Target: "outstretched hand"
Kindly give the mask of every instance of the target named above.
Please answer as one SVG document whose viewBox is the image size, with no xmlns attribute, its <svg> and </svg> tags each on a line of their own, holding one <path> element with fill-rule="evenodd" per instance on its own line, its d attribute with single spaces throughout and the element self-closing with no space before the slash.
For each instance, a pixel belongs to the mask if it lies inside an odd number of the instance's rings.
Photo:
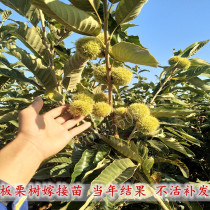
<svg viewBox="0 0 210 210">
<path fill-rule="evenodd" d="M 68 106 L 66 105 L 55 108 L 44 114 L 40 115 L 39 113 L 43 107 L 43 103 L 42 99 L 38 96 L 32 104 L 25 109 L 20 112 L 19 117 L 20 126 L 19 127 L 19 132 L 18 137 L 19 135 L 22 142 L 26 144 L 31 144 L 32 148 L 33 146 L 41 156 L 43 160 L 44 159 L 55 154 L 64 148 L 69 142 L 72 138 L 89 128 L 91 124 L 88 122 L 82 124 L 82 125 L 75 127 L 80 121 L 84 119 L 84 116 L 80 116 L 70 120 L 71 116 L 70 113 L 63 114 L 67 110 Z"/>
</svg>

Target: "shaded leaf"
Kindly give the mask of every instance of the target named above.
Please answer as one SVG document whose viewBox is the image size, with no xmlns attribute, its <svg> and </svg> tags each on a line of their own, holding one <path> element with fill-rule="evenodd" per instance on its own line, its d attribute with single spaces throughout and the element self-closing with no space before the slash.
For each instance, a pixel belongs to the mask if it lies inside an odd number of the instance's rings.
<svg viewBox="0 0 210 210">
<path fill-rule="evenodd" d="M 34 6 L 30 4 L 30 0 L 1 0 L 2 3 L 11 8 L 23 16 L 25 16 L 35 27 L 38 24 L 39 20 L 39 14 L 38 9 Z"/>
<path fill-rule="evenodd" d="M 63 4 L 65 3 L 55 0 L 44 0 L 38 1 L 40 0 L 34 0 L 33 3 L 35 5 L 39 8 L 43 10 L 48 16 L 56 20 L 71 30 L 81 34 L 90 35 L 97 35 L 101 32 L 101 27 L 100 23 L 96 20 L 94 16 L 90 14 L 71 5 Z"/>
<path fill-rule="evenodd" d="M 21 61 L 36 77 L 47 89 L 54 89 L 57 85 L 55 80 L 52 74 L 52 72 L 50 68 L 45 66 L 42 61 L 42 60 L 28 53 L 24 50 L 16 46 L 7 44 L 7 48 L 9 49 L 10 53 Z"/>
<path fill-rule="evenodd" d="M 210 90 L 210 85 L 208 85 L 205 83 L 206 82 L 197 77 L 195 77 L 189 80 L 188 81 L 193 85 L 196 87 L 197 87 L 209 92 Z"/>
<path fill-rule="evenodd" d="M 156 157 L 158 158 L 155 158 L 155 163 L 159 163 L 164 162 L 172 164 L 178 166 L 180 170 L 185 178 L 189 178 L 189 170 L 188 168 L 184 163 L 177 159 L 176 160 L 172 160 L 163 158 Z"/>
<path fill-rule="evenodd" d="M 100 0 L 69 0 L 73 5 L 80 9 L 85 10 L 83 11 L 88 11 L 93 12 L 94 10 L 95 12 L 94 8 L 96 9 L 96 12 L 97 11 L 100 5 Z"/>
<path fill-rule="evenodd" d="M 192 136 L 188 134 L 183 130 L 181 131 L 173 129 L 174 128 L 165 127 L 166 129 L 178 136 L 187 141 L 189 141 L 189 142 L 198 146 L 201 146 L 199 145 L 203 142 L 199 140 Z"/>
<path fill-rule="evenodd" d="M 137 64 L 155 67 L 157 67 L 158 63 L 156 59 L 151 55 L 147 49 L 143 48 L 132 43 L 125 42 L 121 42 L 117 44 L 115 44 L 112 48 L 111 55 L 117 60 L 124 62 L 129 62 Z"/>
<path fill-rule="evenodd" d="M 66 89 L 70 90 L 74 90 L 81 79 L 81 75 L 84 68 L 88 60 L 87 60 L 83 58 L 77 53 L 76 53 L 72 56 L 71 56 L 69 60 L 65 63 L 64 68 L 64 77 L 63 84 Z"/>
<path fill-rule="evenodd" d="M 159 139 L 169 147 L 187 156 L 191 157 L 192 155 L 193 154 L 189 154 L 188 151 L 186 151 L 185 147 L 180 144 L 175 138 L 164 138 L 158 137 Z"/>
</svg>

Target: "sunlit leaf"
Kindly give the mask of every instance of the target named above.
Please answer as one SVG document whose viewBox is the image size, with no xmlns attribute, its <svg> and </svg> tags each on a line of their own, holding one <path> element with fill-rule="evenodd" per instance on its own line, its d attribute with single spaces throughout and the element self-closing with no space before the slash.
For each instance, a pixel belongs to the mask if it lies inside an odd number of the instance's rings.
<svg viewBox="0 0 210 210">
<path fill-rule="evenodd" d="M 116 15 L 116 20 L 118 24 L 118 25 L 131 21 L 136 18 L 139 14 L 142 8 L 147 1 L 148 0 L 121 0 L 118 6 L 117 7 L 115 17 Z"/>
<path fill-rule="evenodd" d="M 132 43 L 125 42 L 121 42 L 119 43 L 114 45 L 112 48 L 111 54 L 116 60 L 124 62 L 128 62 L 136 64 L 144 65 L 148 66 L 157 67 L 158 63 L 156 59 L 151 55 L 147 49 L 143 48 Z"/>
</svg>

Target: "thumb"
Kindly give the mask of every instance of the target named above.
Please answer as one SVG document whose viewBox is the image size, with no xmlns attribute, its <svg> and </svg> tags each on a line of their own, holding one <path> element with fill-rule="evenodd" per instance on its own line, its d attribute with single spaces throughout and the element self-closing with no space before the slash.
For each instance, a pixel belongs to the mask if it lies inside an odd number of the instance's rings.
<svg viewBox="0 0 210 210">
<path fill-rule="evenodd" d="M 41 110 L 43 106 L 43 99 L 42 101 L 41 97 L 36 97 L 32 104 L 29 106 L 34 109 L 37 114 L 39 114 L 39 113 Z"/>
</svg>

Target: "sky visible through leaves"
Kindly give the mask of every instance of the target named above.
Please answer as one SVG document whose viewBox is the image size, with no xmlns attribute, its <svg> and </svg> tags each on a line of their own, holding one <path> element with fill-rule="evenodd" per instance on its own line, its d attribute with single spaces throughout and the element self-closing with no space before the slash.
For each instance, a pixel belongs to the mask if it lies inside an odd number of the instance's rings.
<svg viewBox="0 0 210 210">
<path fill-rule="evenodd" d="M 138 26 L 128 29 L 128 35 L 138 35 L 140 38 L 141 44 L 148 49 L 153 56 L 157 59 L 161 66 L 167 65 L 169 59 L 173 54 L 173 49 L 179 50 L 185 48 L 194 42 L 210 39 L 210 0 L 175 0 L 177 1 L 169 0 L 149 0 L 142 10 L 140 14 L 132 23 L 137 24 Z M 151 72 L 143 72 L 141 75 L 147 77 L 149 81 L 157 82 L 158 81 L 155 75 L 159 75 L 163 69 L 159 68 L 156 68 L 141 66 L 141 69 L 147 69 Z M 193 57 L 198 57 L 210 62 L 210 42 L 204 47 Z M 82 35 L 74 34 L 65 40 L 66 47 L 74 47 L 74 42 Z M 12 19 L 25 22 L 28 20 L 14 12 L 11 16 Z M 7 56 L 11 62 L 15 62 L 17 60 L 11 56 Z M 9 9 L 0 2 L 0 8 L 3 9 Z M 19 46 L 27 50 L 27 48 L 18 41 Z M 63 0 L 64 4 L 70 1 Z"/>
</svg>

